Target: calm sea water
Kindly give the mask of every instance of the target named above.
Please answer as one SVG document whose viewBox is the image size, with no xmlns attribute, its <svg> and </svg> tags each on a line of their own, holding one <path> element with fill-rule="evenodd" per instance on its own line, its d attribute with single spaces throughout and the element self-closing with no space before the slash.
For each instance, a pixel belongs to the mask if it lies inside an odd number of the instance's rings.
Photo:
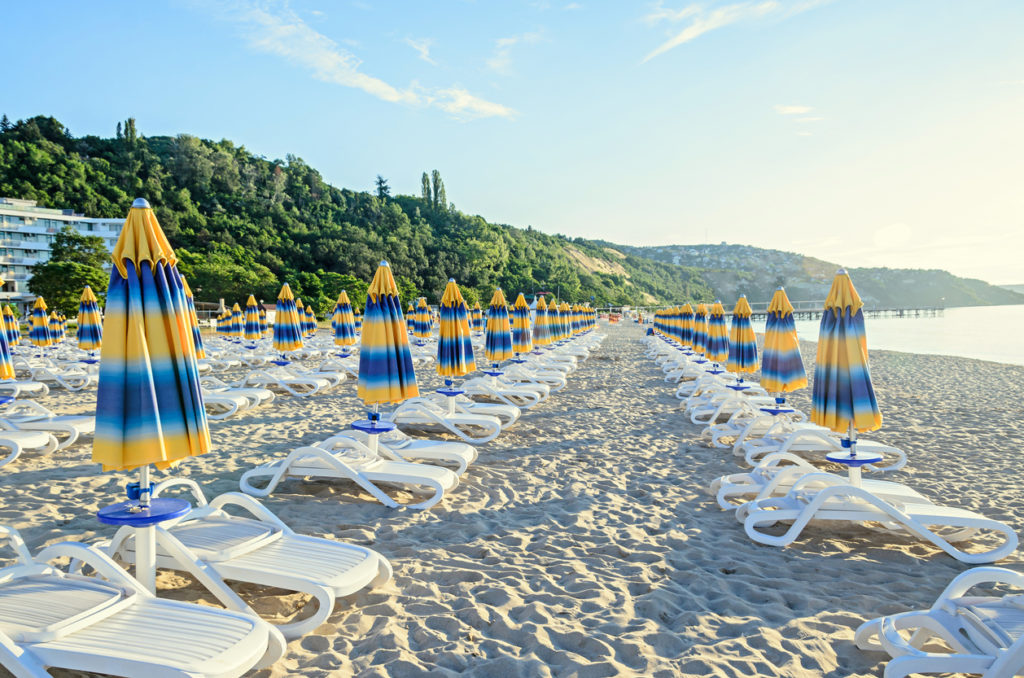
<svg viewBox="0 0 1024 678">
<path fill-rule="evenodd" d="M 949 355 L 1024 365 L 1024 305 L 967 307 L 946 309 L 941 317 L 866 319 L 868 349 L 881 349 L 915 353 Z M 817 341 L 819 321 L 797 321 L 798 336 L 802 339 Z M 764 323 L 755 323 L 755 331 L 763 333 Z"/>
</svg>

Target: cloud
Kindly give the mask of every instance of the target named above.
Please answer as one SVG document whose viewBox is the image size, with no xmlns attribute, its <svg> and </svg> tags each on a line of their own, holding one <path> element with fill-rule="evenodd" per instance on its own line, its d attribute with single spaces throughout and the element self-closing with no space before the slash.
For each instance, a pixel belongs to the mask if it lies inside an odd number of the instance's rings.
<svg viewBox="0 0 1024 678">
<path fill-rule="evenodd" d="M 384 101 L 413 106 L 435 107 L 455 117 L 465 119 L 487 117 L 514 117 L 515 111 L 507 106 L 481 99 L 456 86 L 443 89 L 422 88 L 416 85 L 401 88 L 361 71 L 362 61 L 335 41 L 320 33 L 307 24 L 284 3 L 270 1 L 257 4 L 257 0 L 227 0 L 218 4 L 204 3 L 196 5 L 202 8 L 214 7 L 216 16 L 237 26 L 251 49 L 280 57 L 289 63 L 308 71 L 317 80 L 360 90 Z"/>
<path fill-rule="evenodd" d="M 805 114 L 814 110 L 810 107 L 802 105 L 775 105 L 774 108 L 776 112 L 782 115 L 792 115 Z"/>
<path fill-rule="evenodd" d="M 430 49 L 433 43 L 433 39 L 425 38 L 419 39 L 405 38 L 404 42 L 418 53 L 420 59 L 432 65 L 437 65 L 435 61 L 430 57 Z"/>
<path fill-rule="evenodd" d="M 767 0 L 740 2 L 715 7 L 713 1 L 710 7 L 695 3 L 676 9 L 665 7 L 664 0 L 658 0 L 641 20 L 651 26 L 666 22 L 671 24 L 687 21 L 687 25 L 680 31 L 674 33 L 664 42 L 644 57 L 643 63 L 710 32 L 739 22 L 771 16 L 786 18 L 829 3 L 833 0 Z"/>
<path fill-rule="evenodd" d="M 578 10 L 583 8 L 582 4 L 575 2 L 570 2 L 563 7 L 563 10 L 569 11 L 572 10 Z"/>
<path fill-rule="evenodd" d="M 541 31 L 535 31 L 511 36 L 499 39 L 495 41 L 495 50 L 493 55 L 485 61 L 489 69 L 497 73 L 504 75 L 510 74 L 511 70 L 511 48 L 518 44 L 533 44 L 541 41 L 543 37 Z"/>
</svg>

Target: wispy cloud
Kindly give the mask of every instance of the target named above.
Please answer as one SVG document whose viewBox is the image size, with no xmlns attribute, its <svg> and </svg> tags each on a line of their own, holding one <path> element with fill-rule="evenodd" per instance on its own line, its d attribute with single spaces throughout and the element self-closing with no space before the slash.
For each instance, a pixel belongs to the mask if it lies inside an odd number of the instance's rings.
<svg viewBox="0 0 1024 678">
<path fill-rule="evenodd" d="M 430 49 L 434 40 L 427 38 L 416 39 L 410 38 L 405 38 L 404 42 L 414 50 L 417 52 L 420 59 L 432 65 L 437 65 L 435 61 L 430 57 Z"/>
<path fill-rule="evenodd" d="M 832 1 L 833 0 L 799 0 L 795 1 L 777 0 L 748 1 L 716 6 L 714 1 L 710 6 L 694 3 L 675 9 L 664 6 L 664 0 L 657 0 L 648 13 L 642 17 L 642 21 L 652 26 L 667 22 L 671 24 L 686 22 L 682 30 L 673 31 L 665 41 L 644 57 L 643 63 L 710 32 L 740 22 L 772 16 L 784 18 L 807 11 Z"/>
<path fill-rule="evenodd" d="M 583 8 L 582 4 L 575 2 L 570 2 L 563 7 L 563 10 L 569 11 L 570 10 L 578 10 Z"/>
<path fill-rule="evenodd" d="M 514 117 L 515 111 L 507 106 L 477 97 L 458 86 L 430 89 L 415 84 L 401 88 L 361 71 L 362 61 L 335 41 L 312 28 L 283 2 L 258 2 L 254 0 L 227 0 L 217 4 L 203 3 L 196 6 L 204 8 L 212 7 L 219 18 L 237 26 L 250 47 L 261 52 L 278 56 L 290 63 L 306 70 L 315 78 L 321 81 L 361 90 L 384 101 L 414 106 L 435 107 L 457 118 Z"/>
<path fill-rule="evenodd" d="M 775 105 L 774 108 L 776 112 L 782 115 L 796 115 L 809 113 L 813 110 L 812 108 L 804 105 Z"/>
<path fill-rule="evenodd" d="M 534 31 L 497 39 L 494 52 L 486 61 L 488 68 L 497 73 L 507 75 L 511 72 L 511 51 L 513 46 L 520 44 L 531 44 L 539 42 L 543 36 L 541 31 Z"/>
</svg>

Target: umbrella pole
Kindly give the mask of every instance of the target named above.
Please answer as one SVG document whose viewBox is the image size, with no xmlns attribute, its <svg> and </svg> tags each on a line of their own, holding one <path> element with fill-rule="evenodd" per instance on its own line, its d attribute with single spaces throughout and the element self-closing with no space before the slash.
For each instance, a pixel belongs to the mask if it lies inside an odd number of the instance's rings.
<svg viewBox="0 0 1024 678">
<path fill-rule="evenodd" d="M 156 560 L 155 527 L 152 525 L 135 528 L 135 541 L 136 555 L 135 574 L 141 585 L 152 593 L 156 592 L 155 580 Z M 148 509 L 150 505 L 150 481 L 149 464 L 140 467 L 140 492 L 139 499 L 140 507 Z"/>
<path fill-rule="evenodd" d="M 849 425 L 847 443 L 850 451 L 849 454 L 851 458 L 856 458 L 856 431 L 852 419 Z M 860 465 L 851 465 L 849 468 L 850 483 L 856 487 L 860 487 L 862 479 Z"/>
</svg>

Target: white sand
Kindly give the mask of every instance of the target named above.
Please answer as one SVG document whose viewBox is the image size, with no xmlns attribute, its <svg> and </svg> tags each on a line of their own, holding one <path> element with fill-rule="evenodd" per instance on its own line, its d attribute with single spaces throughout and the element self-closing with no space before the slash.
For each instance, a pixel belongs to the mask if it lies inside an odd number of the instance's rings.
<svg viewBox="0 0 1024 678">
<path fill-rule="evenodd" d="M 445 501 L 426 512 L 387 509 L 349 483 L 288 481 L 265 503 L 298 531 L 372 546 L 391 560 L 396 576 L 386 587 L 341 599 L 329 623 L 290 645 L 287 656 L 261 676 L 612 676 L 879 676 L 883 657 L 862 652 L 852 644 L 853 629 L 866 618 L 929 604 L 950 579 L 968 567 L 917 540 L 856 530 L 833 534 L 817 529 L 786 550 L 754 545 L 729 513 L 719 511 L 704 489 L 714 477 L 737 470 L 732 454 L 696 445 L 699 428 L 686 423 L 659 368 L 641 355 L 639 325 L 611 326 L 604 347 L 571 376 L 567 389 L 525 415 L 512 430 L 482 448 L 481 457 Z M 1024 368 L 956 358 L 873 352 L 871 366 L 886 424 L 874 437 L 906 449 L 911 463 L 892 478 L 909 483 L 930 497 L 985 513 L 1024 531 L 1020 454 L 1024 448 Z M 93 519 L 95 509 L 121 499 L 128 474 L 103 474 L 89 460 L 88 444 L 46 457 L 27 455 L 0 471 L 0 522 L 20 528 L 33 549 L 61 539 L 93 540 L 113 533 Z M 183 463 L 179 473 L 200 481 L 210 495 L 235 490 L 242 471 L 342 429 L 363 414 L 351 381 L 329 394 L 306 399 L 281 397 L 271 406 L 212 426 L 215 452 Z M 266 614 L 289 614 L 301 601 L 242 586 L 242 590 Z M 89 395 L 55 394 L 40 401 L 64 414 L 90 409 Z M 166 572 L 160 582 L 185 600 L 201 597 L 193 582 Z M 421 386 L 437 387 L 439 378 L 421 373 Z M 807 410 L 807 390 L 790 401 Z M 1018 554 L 999 564 L 1022 569 Z M 814 345 L 803 345 L 810 370 Z"/>
</svg>

